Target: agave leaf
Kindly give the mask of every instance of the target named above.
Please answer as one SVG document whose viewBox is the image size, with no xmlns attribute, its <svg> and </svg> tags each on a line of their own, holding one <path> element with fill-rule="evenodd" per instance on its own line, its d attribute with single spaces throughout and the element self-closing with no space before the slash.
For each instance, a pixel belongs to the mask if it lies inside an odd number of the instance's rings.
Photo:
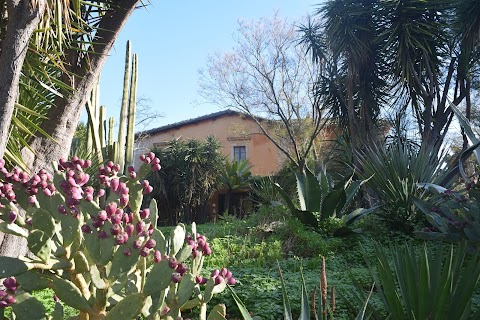
<svg viewBox="0 0 480 320">
<path fill-rule="evenodd" d="M 290 303 L 286 289 L 286 288 L 282 273 L 279 263 L 277 262 L 278 270 L 281 283 L 282 298 L 283 304 L 283 309 L 284 319 L 287 320 L 291 320 L 293 319 L 291 310 Z"/>
<path fill-rule="evenodd" d="M 365 314 L 368 304 L 370 298 L 375 287 L 375 283 L 373 283 L 370 291 L 364 303 L 362 308 L 356 317 L 355 320 L 363 320 L 365 316 Z"/>
<path fill-rule="evenodd" d="M 244 304 L 235 292 L 231 286 L 227 285 L 228 288 L 244 320 L 251 320 L 252 318 L 249 313 Z"/>
<path fill-rule="evenodd" d="M 452 103 L 448 104 L 457 117 L 465 133 L 472 144 L 476 145 L 480 144 L 480 139 L 478 139 L 474 132 L 473 133 L 472 127 L 469 121 L 457 107 Z M 480 152 L 475 148 L 473 151 L 477 159 L 477 161 L 480 165 Z"/>
<path fill-rule="evenodd" d="M 310 320 L 310 308 L 308 300 L 308 295 L 303 274 L 303 268 L 300 269 L 301 279 L 301 291 L 302 289 L 301 296 L 301 311 L 300 315 L 299 320 Z"/>
</svg>

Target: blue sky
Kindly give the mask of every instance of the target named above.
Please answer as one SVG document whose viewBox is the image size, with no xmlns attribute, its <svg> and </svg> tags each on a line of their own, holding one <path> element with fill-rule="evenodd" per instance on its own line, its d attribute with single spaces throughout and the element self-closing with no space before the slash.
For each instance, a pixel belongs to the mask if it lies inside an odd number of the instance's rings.
<svg viewBox="0 0 480 320">
<path fill-rule="evenodd" d="M 205 66 L 208 55 L 218 51 L 229 51 L 233 45 L 233 38 L 238 26 L 237 19 L 254 19 L 262 17 L 271 17 L 277 10 L 279 15 L 293 21 L 314 12 L 321 0 L 252 0 L 234 1 L 230 0 L 176 1 L 167 1 L 151 0 L 151 6 L 136 10 L 129 19 L 121 33 L 102 71 L 100 83 L 100 104 L 107 106 L 107 115 L 119 119 L 123 79 L 126 40 L 131 40 L 132 53 L 137 53 L 139 70 L 138 79 L 137 97 L 147 98 L 149 107 L 164 115 L 148 127 L 152 128 L 222 110 L 217 106 L 198 103 L 198 70 Z"/>
</svg>

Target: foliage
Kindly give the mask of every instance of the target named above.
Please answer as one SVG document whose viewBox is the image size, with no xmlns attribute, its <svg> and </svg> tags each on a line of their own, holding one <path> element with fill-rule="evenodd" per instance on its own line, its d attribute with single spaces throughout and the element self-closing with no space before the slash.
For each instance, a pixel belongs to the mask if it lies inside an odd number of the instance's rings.
<svg viewBox="0 0 480 320">
<path fill-rule="evenodd" d="M 480 57 L 478 53 L 480 25 L 478 1 L 436 0 L 432 1 L 414 0 L 405 1 L 349 0 L 326 1 L 316 12 L 318 20 L 306 23 L 302 28 L 303 38 L 314 61 L 321 65 L 317 92 L 322 102 L 326 101 L 332 113 L 348 130 L 355 151 L 359 151 L 358 146 L 369 141 L 364 139 L 365 133 L 371 132 L 381 111 L 388 111 L 392 106 L 404 113 L 408 112 L 415 118 L 417 133 L 421 138 L 422 147 L 429 147 L 439 152 L 450 125 L 452 113 L 448 99 L 451 93 L 455 104 L 466 101 L 467 116 L 471 107 L 471 86 L 478 78 L 477 70 Z"/>
<path fill-rule="evenodd" d="M 471 310 L 472 296 L 480 278 L 480 260 L 478 256 L 467 256 L 465 243 L 459 246 L 446 246 L 441 242 L 437 242 L 434 247 L 429 247 L 425 244 L 418 254 L 411 243 L 404 246 L 392 245 L 388 251 L 378 244 L 375 248 L 375 259 L 365 256 L 365 260 L 375 282 L 375 290 L 380 297 L 389 318 L 396 319 L 470 319 L 478 319 L 480 312 L 472 315 Z M 385 319 L 385 315 L 381 313 L 372 306 L 368 306 L 367 309 L 373 319 Z M 357 301 L 364 299 L 365 293 L 357 287 Z M 392 261 L 387 257 L 392 256 Z"/>
<path fill-rule="evenodd" d="M 211 196 L 219 187 L 218 177 L 223 164 L 223 157 L 220 152 L 219 142 L 211 136 L 202 141 L 193 138 L 186 141 L 176 140 L 169 141 L 165 148 L 152 150 L 160 160 L 163 169 L 157 174 L 153 174 L 147 177 L 155 191 L 152 195 L 157 201 L 162 215 L 159 220 L 174 225 L 180 221 L 206 221 L 206 205 Z"/>
<path fill-rule="evenodd" d="M 250 185 L 253 180 L 252 174 L 250 170 L 252 166 L 248 163 L 247 159 L 240 161 L 235 160 L 231 162 L 225 160 L 225 164 L 221 171 L 220 170 L 219 180 L 222 186 L 227 189 L 225 200 L 225 208 L 227 215 L 231 213 L 231 208 L 230 201 L 232 193 L 235 190 L 248 189 Z"/>
<path fill-rule="evenodd" d="M 423 221 L 423 216 L 417 211 L 413 201 L 414 197 L 426 198 L 425 192 L 417 187 L 417 183 L 431 183 L 439 180 L 443 172 L 441 171 L 442 159 L 437 159 L 436 153 L 431 149 L 419 149 L 411 143 L 398 140 L 391 144 L 380 147 L 373 147 L 358 155 L 359 165 L 363 171 L 359 174 L 363 177 L 372 177 L 365 183 L 372 196 L 381 206 L 378 215 L 385 220 L 389 228 L 408 233 L 413 232 L 415 224 Z"/>
<path fill-rule="evenodd" d="M 366 209 L 362 208 L 357 209 L 352 212 L 347 214 L 346 212 L 365 180 L 361 181 L 353 181 L 352 177 L 346 181 L 341 181 L 335 185 L 330 177 L 325 170 L 321 170 L 317 177 L 307 168 L 305 175 L 295 172 L 297 183 L 298 200 L 300 205 L 299 208 L 295 205 L 288 194 L 284 192 L 280 185 L 276 185 L 280 193 L 283 197 L 293 216 L 297 218 L 303 223 L 308 226 L 318 229 L 320 221 L 324 221 L 330 218 L 343 218 L 346 226 L 348 226 L 377 208 Z"/>
<path fill-rule="evenodd" d="M 187 235 L 185 225 L 178 225 L 167 238 L 157 227 L 158 212 L 154 200 L 149 208 L 141 208 L 143 196 L 153 191 L 147 180 L 140 181 L 151 171 L 159 171 L 159 160 L 151 153 L 140 157 L 143 163 L 139 170 L 129 167 L 127 176 L 120 175 L 120 165 L 110 162 L 97 173 L 102 187 L 96 191 L 89 183 L 89 175 L 82 170 L 89 166 L 90 162 L 76 158 L 71 161 L 61 160 L 54 165 L 55 172 L 53 176 L 44 170 L 31 177 L 17 168 L 9 173 L 4 167 L 5 161 L 0 161 L 2 183 L 0 189 L 1 216 L 0 231 L 25 238 L 32 256 L 17 258 L 0 256 L 1 277 L 7 279 L 2 283 L 6 289 L 0 291 L 0 317 L 4 316 L 5 307 L 11 306 L 13 315 L 20 319 L 38 319 L 46 317 L 46 309 L 30 292 L 47 288 L 54 290 L 56 304 L 52 315 L 54 319 L 64 319 L 64 311 L 62 303 L 77 310 L 81 319 L 135 319 L 141 314 L 148 319 L 180 317 L 182 310 L 200 308 L 200 319 L 207 319 L 207 304 L 215 293 L 223 291 L 227 284 L 233 285 L 236 281 L 226 268 L 214 270 L 210 276 L 205 278 L 201 275 L 204 259 L 212 253 L 206 237 L 196 232 L 196 225 L 192 224 L 191 233 Z M 209 319 L 219 311 L 225 316 L 225 307 L 218 306 L 212 309 Z M 26 211 L 26 217 L 19 214 L 19 207 Z"/>
<path fill-rule="evenodd" d="M 415 234 L 426 239 L 444 239 L 455 242 L 466 240 L 468 241 L 470 249 L 478 252 L 480 249 L 480 208 L 479 204 L 480 196 L 480 183 L 478 179 L 478 175 L 473 179 L 466 174 L 463 164 L 466 159 L 473 153 L 476 157 L 478 164 L 480 164 L 480 155 L 477 149 L 480 142 L 469 122 L 454 105 L 451 105 L 472 145 L 461 153 L 458 162 L 458 169 L 465 182 L 465 187 L 454 192 L 435 184 L 422 183 L 418 185 L 423 189 L 427 189 L 433 194 L 432 198 L 428 202 L 416 198 L 415 203 L 420 210 L 424 213 L 431 227 L 427 227 Z"/>
</svg>

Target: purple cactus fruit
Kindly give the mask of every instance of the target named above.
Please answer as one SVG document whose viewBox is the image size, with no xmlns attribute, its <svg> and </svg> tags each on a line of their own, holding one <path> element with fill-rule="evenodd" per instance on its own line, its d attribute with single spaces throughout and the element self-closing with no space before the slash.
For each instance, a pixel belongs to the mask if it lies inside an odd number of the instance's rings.
<svg viewBox="0 0 480 320">
<path fill-rule="evenodd" d="M 107 212 L 108 217 L 111 217 L 115 212 L 117 208 L 117 203 L 115 202 L 111 202 L 105 207 L 105 211 Z"/>
<path fill-rule="evenodd" d="M 133 224 L 128 223 L 128 225 L 127 223 L 124 227 L 125 232 L 130 236 L 132 235 L 135 228 L 134 228 Z"/>
<path fill-rule="evenodd" d="M 161 165 L 159 164 L 155 164 L 151 165 L 151 170 L 154 171 L 159 171 L 161 169 Z"/>
<path fill-rule="evenodd" d="M 211 255 L 212 251 L 208 245 L 203 249 L 202 253 L 204 253 L 202 254 L 206 256 Z"/>
<path fill-rule="evenodd" d="M 123 215 L 118 214 L 114 214 L 111 216 L 111 220 L 112 224 L 120 224 L 122 221 Z"/>
<path fill-rule="evenodd" d="M 99 211 L 98 215 L 98 219 L 102 221 L 106 221 L 108 217 L 107 212 L 104 210 L 100 210 L 102 211 Z"/>
<path fill-rule="evenodd" d="M 123 254 L 126 256 L 130 256 L 131 254 L 131 249 L 127 247 L 123 250 Z"/>
<path fill-rule="evenodd" d="M 159 250 L 155 250 L 154 255 L 154 259 L 155 263 L 159 263 L 162 260 L 161 253 Z"/>
<path fill-rule="evenodd" d="M 142 162 L 145 162 L 146 158 L 146 156 L 147 155 L 143 154 L 139 156 L 139 157 Z"/>
<path fill-rule="evenodd" d="M 149 185 L 150 186 L 148 186 L 144 188 L 143 189 L 143 194 L 145 195 L 149 194 L 153 191 L 153 187 Z"/>
<path fill-rule="evenodd" d="M 143 219 L 145 219 L 149 217 L 150 213 L 150 212 L 149 208 L 145 208 L 145 209 L 139 211 L 140 217 Z"/>
<path fill-rule="evenodd" d="M 3 300 L 0 300 L 0 309 L 3 309 L 9 306 L 7 302 Z"/>
<path fill-rule="evenodd" d="M 232 272 L 230 271 L 228 271 L 225 277 L 227 279 L 233 278 L 232 277 Z"/>
<path fill-rule="evenodd" d="M 172 273 L 171 279 L 173 283 L 179 283 L 181 281 L 182 277 L 183 276 L 179 273 L 177 272 L 173 272 L 175 273 Z"/>
<path fill-rule="evenodd" d="M 95 228 L 98 228 L 104 225 L 105 222 L 97 217 L 93 217 L 92 219 L 92 223 Z"/>
<path fill-rule="evenodd" d="M 0 290 L 0 300 L 2 300 L 7 294 L 8 293 L 4 290 Z"/>
<path fill-rule="evenodd" d="M 126 207 L 127 206 L 129 201 L 129 197 L 128 194 L 121 194 L 120 197 L 120 204 L 122 207 Z"/>
<path fill-rule="evenodd" d="M 192 258 L 194 259 L 199 255 L 199 251 L 196 250 L 192 250 Z"/>
<path fill-rule="evenodd" d="M 218 285 L 224 282 L 224 278 L 222 276 L 218 276 L 216 277 L 215 278 L 215 285 Z"/>
<path fill-rule="evenodd" d="M 120 233 L 122 230 L 121 226 L 118 224 L 114 224 L 111 228 L 110 230 L 111 234 L 116 236 L 116 235 L 120 234 Z"/>
<path fill-rule="evenodd" d="M 168 259 L 168 264 L 171 269 L 176 269 L 177 265 L 178 265 L 178 261 L 173 257 L 172 257 Z"/>
<path fill-rule="evenodd" d="M 145 247 L 142 247 L 139 254 L 141 255 L 139 256 L 146 257 L 149 255 L 150 249 Z"/>
<path fill-rule="evenodd" d="M 9 306 L 10 305 L 11 305 L 15 303 L 16 301 L 15 297 L 13 295 L 9 294 L 5 297 L 4 297 L 3 301 L 7 302 Z"/>
<path fill-rule="evenodd" d="M 145 244 L 146 247 L 150 249 L 154 248 L 156 246 L 156 242 L 155 240 L 150 238 L 150 240 L 149 238 Z"/>
<path fill-rule="evenodd" d="M 128 166 L 127 170 L 129 173 L 134 172 L 135 172 L 135 168 L 132 166 Z"/>
<path fill-rule="evenodd" d="M 112 190 L 114 193 L 118 193 L 119 186 L 120 182 L 118 178 L 114 178 L 112 179 L 111 180 L 111 186 Z"/>
<path fill-rule="evenodd" d="M 145 222 L 143 221 L 138 221 L 135 227 L 137 234 L 141 234 L 144 231 L 145 227 Z"/>
<path fill-rule="evenodd" d="M 98 233 L 98 238 L 102 239 L 106 239 L 108 236 L 107 232 L 103 230 L 100 230 Z"/>
<path fill-rule="evenodd" d="M 4 285 L 6 289 L 12 292 L 15 292 L 17 288 L 18 285 L 16 279 L 13 277 L 9 277 L 3 281 L 3 285 Z"/>
<path fill-rule="evenodd" d="M 176 266 L 176 271 L 182 275 L 182 277 L 184 273 L 185 274 L 188 270 L 188 266 L 184 263 L 180 263 L 182 264 L 178 264 L 177 268 Z"/>
<path fill-rule="evenodd" d="M 122 232 L 115 236 L 115 242 L 119 245 L 123 245 L 128 239 L 128 234 L 127 236 L 125 232 Z"/>
<path fill-rule="evenodd" d="M 211 273 L 211 277 L 214 278 L 218 276 L 219 276 L 220 272 L 218 269 L 216 269 Z"/>
<path fill-rule="evenodd" d="M 201 284 L 202 280 L 203 282 L 204 277 L 202 276 L 197 275 L 195 278 L 195 282 L 198 284 Z"/>
<path fill-rule="evenodd" d="M 225 278 L 228 272 L 228 271 L 225 267 L 220 270 L 220 275 Z"/>
<path fill-rule="evenodd" d="M 97 195 L 97 197 L 101 197 L 105 195 L 105 189 L 99 189 Z"/>
<path fill-rule="evenodd" d="M 89 226 L 86 224 L 84 224 L 81 228 L 82 232 L 84 233 L 88 233 L 88 234 L 92 233 L 92 231 L 90 227 L 91 226 Z"/>
<path fill-rule="evenodd" d="M 236 281 L 236 279 L 232 277 L 230 277 L 229 279 L 228 277 L 227 284 L 230 285 L 235 285 Z"/>
<path fill-rule="evenodd" d="M 17 217 L 17 213 L 13 211 L 10 211 L 8 215 L 8 222 L 9 224 L 13 224 L 16 221 Z"/>
<path fill-rule="evenodd" d="M 113 170 L 117 172 L 121 171 L 120 170 L 120 165 L 118 164 L 114 164 L 112 167 Z"/>
<path fill-rule="evenodd" d="M 138 249 L 142 247 L 142 241 L 139 239 L 135 240 L 133 243 L 133 247 L 134 249 Z"/>
<path fill-rule="evenodd" d="M 60 302 L 60 300 L 57 295 L 54 294 L 53 296 L 53 300 L 56 302 Z"/>
</svg>

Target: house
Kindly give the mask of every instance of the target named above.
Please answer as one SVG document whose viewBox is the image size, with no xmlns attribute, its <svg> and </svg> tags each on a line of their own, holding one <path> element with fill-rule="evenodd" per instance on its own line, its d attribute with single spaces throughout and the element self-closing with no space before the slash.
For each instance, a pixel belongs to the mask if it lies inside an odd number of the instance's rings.
<svg viewBox="0 0 480 320">
<path fill-rule="evenodd" d="M 173 139 L 197 139 L 202 140 L 211 135 L 215 136 L 219 141 L 221 145 L 221 151 L 224 156 L 231 161 L 247 159 L 252 166 L 251 171 L 253 175 L 262 176 L 273 174 L 279 170 L 285 158 L 285 157 L 278 149 L 263 133 L 255 121 L 249 116 L 237 111 L 229 109 L 183 121 L 148 130 L 141 133 L 142 139 L 136 139 L 136 149 L 139 154 L 154 148 L 160 148 Z"/>
<path fill-rule="evenodd" d="M 166 146 L 172 139 L 180 139 L 184 140 L 193 139 L 203 140 L 207 137 L 212 135 L 220 142 L 222 154 L 231 161 L 235 160 L 239 161 L 245 159 L 250 163 L 252 174 L 256 176 L 266 176 L 276 173 L 281 167 L 286 158 L 283 154 L 263 133 L 254 119 L 243 113 L 229 109 L 145 131 L 136 135 L 135 149 L 137 154 L 144 153 L 149 150 Z M 221 190 L 213 196 L 207 209 L 212 217 L 224 211 L 224 202 L 226 190 Z M 235 206 L 243 202 L 246 193 L 238 192 L 232 195 L 231 203 Z M 139 161 L 137 156 L 134 156 L 135 161 Z M 138 168 L 139 163 L 133 165 Z M 259 121 L 268 121 L 263 119 Z"/>
</svg>

